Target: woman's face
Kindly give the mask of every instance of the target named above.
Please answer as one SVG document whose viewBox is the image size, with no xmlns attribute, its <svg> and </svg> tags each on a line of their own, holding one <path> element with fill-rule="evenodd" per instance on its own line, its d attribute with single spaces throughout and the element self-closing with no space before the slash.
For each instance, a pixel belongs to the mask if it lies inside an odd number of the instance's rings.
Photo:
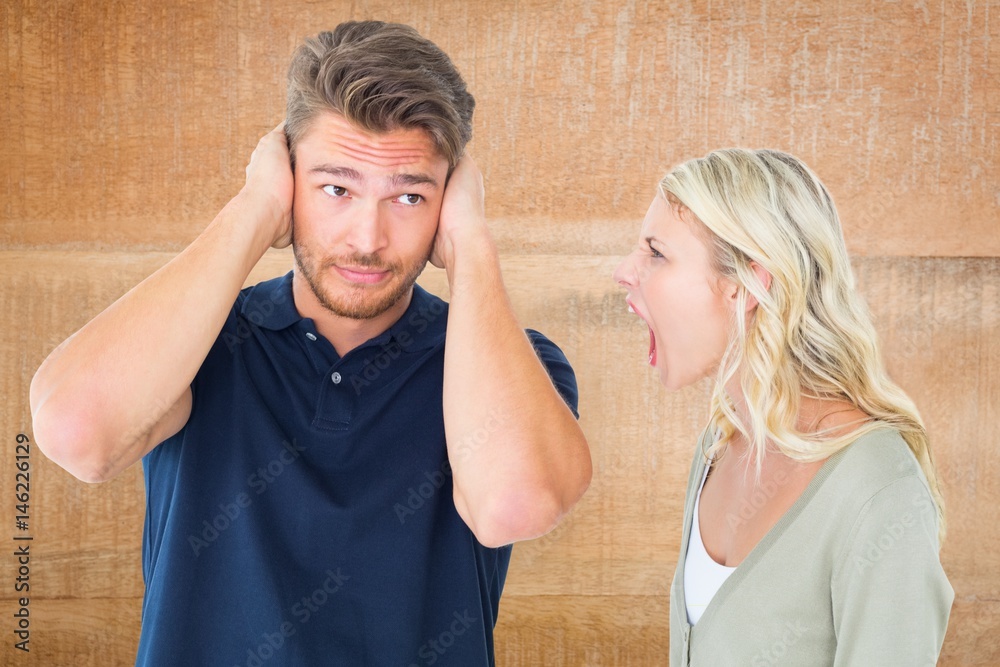
<svg viewBox="0 0 1000 667">
<path fill-rule="evenodd" d="M 614 271 L 614 280 L 627 289 L 629 307 L 648 324 L 650 334 L 649 363 L 658 370 L 661 382 L 670 391 L 687 386 L 716 371 L 729 339 L 735 306 L 736 284 L 713 271 L 710 250 L 703 235 L 694 226 L 699 224 L 690 213 L 684 213 L 690 222 L 682 218 L 671 204 L 659 195 L 652 202 L 642 225 L 639 244 Z"/>
</svg>

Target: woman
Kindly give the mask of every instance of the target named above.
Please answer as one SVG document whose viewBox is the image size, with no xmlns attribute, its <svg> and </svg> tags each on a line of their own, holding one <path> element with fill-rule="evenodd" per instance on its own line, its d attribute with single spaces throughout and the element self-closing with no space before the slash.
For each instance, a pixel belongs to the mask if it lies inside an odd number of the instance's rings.
<svg viewBox="0 0 1000 667">
<path fill-rule="evenodd" d="M 796 158 L 778 151 L 727 149 L 682 164 L 665 177 L 643 223 L 639 246 L 616 270 L 614 279 L 628 290 L 628 306 L 650 326 L 649 361 L 666 387 L 674 391 L 710 375 L 715 378 L 708 426 L 698 444 L 688 482 L 681 552 L 671 589 L 670 665 L 934 665 L 940 651 L 954 594 L 938 560 L 944 530 L 943 505 L 927 435 L 913 403 L 885 374 L 872 324 L 855 286 L 837 214 L 829 194 L 814 174 Z"/>
</svg>

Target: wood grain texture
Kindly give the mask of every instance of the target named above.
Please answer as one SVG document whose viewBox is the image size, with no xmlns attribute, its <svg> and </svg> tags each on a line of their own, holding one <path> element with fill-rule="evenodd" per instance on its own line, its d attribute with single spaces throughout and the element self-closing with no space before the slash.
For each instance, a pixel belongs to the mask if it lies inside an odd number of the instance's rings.
<svg viewBox="0 0 1000 667">
<path fill-rule="evenodd" d="M 478 99 L 473 150 L 487 177 L 490 213 L 498 220 L 502 248 L 511 253 L 618 254 L 624 227 L 643 214 L 658 178 L 673 164 L 725 145 L 781 148 L 803 157 L 827 183 L 840 205 L 852 250 L 870 255 L 993 256 L 1000 254 L 1000 91 L 1000 2 L 996 0 L 938 0 L 919 4 L 861 1 L 769 3 L 574 2 L 557 5 L 541 0 L 468 3 L 461 0 L 432 0 L 414 5 L 387 1 L 265 2 L 255 0 L 113 3 L 48 3 L 15 0 L 0 7 L 0 67 L 0 207 L 6 248 L 178 250 L 189 242 L 240 185 L 251 148 L 284 114 L 285 69 L 299 39 L 351 17 L 409 21 L 452 55 Z"/>
<path fill-rule="evenodd" d="M 355 0 L 233 0 L 117 3 L 14 0 L 0 4 L 0 307 L 7 317 L 0 331 L 1 438 L 0 515 L 13 520 L 13 438 L 32 429 L 27 397 L 31 376 L 50 350 L 191 241 L 240 186 L 253 145 L 283 117 L 287 59 L 301 39 L 352 17 L 411 23 L 453 56 L 478 101 L 471 151 L 484 171 L 492 227 L 503 256 L 506 283 L 523 324 L 544 332 L 562 347 L 578 372 L 581 423 L 592 445 L 596 476 L 587 495 L 555 532 L 515 548 L 497 630 L 498 665 L 629 666 L 667 664 L 667 589 L 679 549 L 682 498 L 694 441 L 707 416 L 707 383 L 667 395 L 644 363 L 648 336 L 609 277 L 618 259 L 633 243 L 656 182 L 670 165 L 725 145 L 783 148 L 803 158 L 825 181 L 838 203 L 862 292 L 869 301 L 892 376 L 913 396 L 928 426 L 948 506 L 949 534 L 941 556 L 957 595 L 940 665 L 1000 665 L 1000 467 L 995 436 L 1000 413 L 1000 0 L 722 2 L 498 0 L 494 2 Z M 141 610 L 141 538 L 145 498 L 138 465 L 104 486 L 79 483 L 35 450 L 32 459 L 32 653 L 25 655 L 0 642 L 0 665 L 80 666 L 133 664 Z M 15 559 L 0 555 L 0 629 L 9 640 L 15 602 Z M 247 283 L 288 271 L 290 251 L 269 251 Z M 420 281 L 435 293 L 447 294 L 443 272 L 428 269 Z"/>
<path fill-rule="evenodd" d="M 496 665 L 516 666 L 569 665 L 584 667 L 644 667 L 650 665 L 666 665 L 668 650 L 667 600 L 661 596 L 527 596 L 505 595 L 497 627 Z"/>
<path fill-rule="evenodd" d="M 996 598 L 987 599 L 978 596 L 972 597 L 956 598 L 939 664 L 948 667 L 986 667 L 1000 664 L 1000 605 L 1000 601 Z"/>
<path fill-rule="evenodd" d="M 33 627 L 29 653 L 10 654 L 7 644 L 0 649 L 0 665 L 28 665 L 35 667 L 125 667 L 134 664 L 141 617 L 141 598 L 97 598 L 93 599 L 39 599 L 32 602 Z"/>
</svg>

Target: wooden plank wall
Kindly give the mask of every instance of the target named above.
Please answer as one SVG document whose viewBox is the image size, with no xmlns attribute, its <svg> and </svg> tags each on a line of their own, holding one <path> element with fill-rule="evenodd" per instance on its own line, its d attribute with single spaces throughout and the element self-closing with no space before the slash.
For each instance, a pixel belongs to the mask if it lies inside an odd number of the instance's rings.
<svg viewBox="0 0 1000 667">
<path fill-rule="evenodd" d="M 626 310 L 609 273 L 631 244 L 657 179 L 671 164 L 725 145 L 780 147 L 804 158 L 824 178 L 839 204 L 862 288 L 874 313 L 892 373 L 915 398 L 929 425 L 948 503 L 950 532 L 942 557 L 957 594 L 941 665 L 1000 665 L 1000 472 L 996 437 L 1000 411 L 1000 8 L 999 0 L 793 0 L 788 3 L 624 0 L 228 1 L 132 2 L 9 0 L 0 5 L 0 302 L 5 319 L 0 337 L 1 437 L 0 481 L 0 665 L 129 665 L 136 647 L 142 590 L 140 554 L 144 501 L 139 467 L 102 486 L 83 485 L 32 451 L 30 654 L 15 651 L 14 443 L 18 433 L 32 435 L 27 390 L 34 370 L 53 347 L 191 241 L 242 183 L 243 169 L 257 138 L 282 118 L 285 67 L 298 40 L 350 17 L 409 22 L 455 57 L 478 101 L 473 153 L 484 170 L 491 214 L 513 300 L 525 325 L 542 329 L 561 345 L 578 370 L 583 425 L 591 439 L 596 467 L 593 487 L 568 520 L 549 537 L 516 547 L 497 632 L 499 665 L 636 666 L 667 664 L 667 587 L 679 549 L 680 505 L 694 438 L 706 417 L 706 385 L 666 396 L 644 364 L 646 331 Z M 288 251 L 266 255 L 252 280 L 282 273 L 291 264 Z M 440 272 L 422 279 L 434 290 L 444 289 Z"/>
</svg>

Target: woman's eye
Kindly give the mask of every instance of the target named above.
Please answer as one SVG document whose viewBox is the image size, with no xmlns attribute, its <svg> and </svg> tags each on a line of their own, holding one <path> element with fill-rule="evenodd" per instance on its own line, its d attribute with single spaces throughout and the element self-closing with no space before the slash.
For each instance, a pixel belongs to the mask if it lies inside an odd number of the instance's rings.
<svg viewBox="0 0 1000 667">
<path fill-rule="evenodd" d="M 651 257 L 656 258 L 661 258 L 664 256 L 659 252 L 651 245 L 649 245 L 649 250 Z"/>
<path fill-rule="evenodd" d="M 347 195 L 347 191 L 344 187 L 333 185 L 327 185 L 322 188 L 325 193 L 332 197 L 343 197 Z"/>
<path fill-rule="evenodd" d="M 404 194 L 397 198 L 398 202 L 408 206 L 413 206 L 420 203 L 423 199 L 422 195 L 412 194 Z"/>
</svg>

